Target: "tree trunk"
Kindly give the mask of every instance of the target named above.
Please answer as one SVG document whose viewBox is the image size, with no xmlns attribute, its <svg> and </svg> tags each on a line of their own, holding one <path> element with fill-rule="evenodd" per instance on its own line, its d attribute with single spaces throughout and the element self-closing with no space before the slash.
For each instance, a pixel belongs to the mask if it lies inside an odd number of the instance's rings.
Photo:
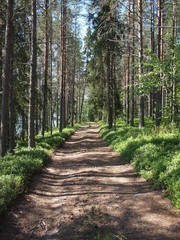
<svg viewBox="0 0 180 240">
<path fill-rule="evenodd" d="M 158 0 L 157 5 L 157 28 L 158 26 L 157 33 L 157 57 L 160 61 L 161 57 L 161 13 L 162 9 L 161 0 Z M 156 89 L 156 126 L 159 126 L 161 121 L 161 109 L 162 105 L 161 100 L 162 102 L 161 92 L 162 94 L 161 89 Z M 161 81 L 160 77 L 160 73 L 159 76 L 157 80 L 157 81 Z"/>
<path fill-rule="evenodd" d="M 52 136 L 53 126 L 53 91 L 52 93 L 53 89 L 53 65 L 52 67 L 53 61 L 53 52 L 52 43 L 53 39 L 52 24 L 53 19 L 52 18 L 52 12 L 51 14 L 51 26 L 50 41 L 50 57 L 51 55 L 50 64 L 50 100 L 49 98 L 50 102 L 50 115 L 49 113 L 50 117 L 49 115 L 50 121 L 50 133 Z"/>
<path fill-rule="evenodd" d="M 138 16 L 139 28 L 139 78 L 140 78 L 143 72 L 143 68 L 142 64 L 143 60 L 143 34 L 142 29 L 143 25 L 142 22 L 143 24 L 142 13 L 142 0 L 138 0 L 138 8 L 139 12 L 138 10 L 139 18 Z M 144 127 L 144 97 L 142 96 L 140 96 L 139 101 L 139 126 L 140 128 Z"/>
<path fill-rule="evenodd" d="M 22 127 L 21 134 L 21 140 L 24 141 L 25 137 L 25 116 L 24 109 L 21 114 L 21 122 L 22 120 L 21 129 Z"/>
<path fill-rule="evenodd" d="M 171 99 L 171 119 L 172 123 L 178 122 L 177 121 L 177 116 L 178 118 L 177 114 L 176 95 L 176 89 L 175 70 L 174 61 L 173 63 L 173 76 L 171 90 L 172 88 Z M 177 33 L 176 32 L 177 23 L 176 14 L 177 0 L 173 0 L 173 48 L 172 46 L 173 50 L 173 58 L 175 54 L 174 53 L 176 41 L 176 37 Z"/>
<path fill-rule="evenodd" d="M 2 96 L 2 101 L 1 120 L 1 127 L 0 146 L 0 156 L 4 156 L 7 151 L 8 138 L 8 134 L 9 108 L 9 103 L 8 105 L 9 99 L 9 88 L 10 78 L 11 70 L 10 72 L 11 63 L 11 59 L 12 47 L 12 43 L 11 38 L 12 40 L 13 20 L 13 0 L 8 0 L 7 3 L 6 22 L 5 42 L 5 50 L 4 69 L 3 85 Z"/>
<path fill-rule="evenodd" d="M 36 75 L 37 58 L 36 41 L 36 0 L 31 0 L 31 47 L 30 52 L 31 50 L 30 57 L 30 79 L 29 98 L 29 104 L 28 123 L 28 147 L 31 148 L 35 147 L 35 126 L 34 122 L 35 118 L 35 95 Z"/>
<path fill-rule="evenodd" d="M 2 90 L 2 75 L 3 59 L 2 55 L 3 43 L 3 34 L 0 34 L 0 93 Z M 0 14 L 0 33 L 4 32 L 3 31 L 3 25 L 2 14 Z M 0 3 L 0 12 L 2 12 L 2 0 Z M 1 104 L 1 95 L 0 97 L 0 106 Z"/>
<path fill-rule="evenodd" d="M 47 88 L 48 74 L 48 66 L 49 48 L 49 42 L 48 25 L 48 14 L 49 4 L 49 0 L 45 0 L 45 38 L 44 55 L 44 76 L 43 93 L 43 111 L 42 128 L 42 134 L 44 137 L 44 134 L 47 129 L 47 96 L 48 86 Z"/>
<path fill-rule="evenodd" d="M 106 61 L 107 67 L 107 99 L 108 115 L 108 125 L 109 129 L 111 129 L 113 124 L 113 114 L 112 97 L 112 91 L 111 74 L 111 61 L 110 52 L 110 48 L 108 48 L 107 51 L 107 57 L 106 55 L 107 59 Z"/>
<path fill-rule="evenodd" d="M 76 32 L 76 15 L 75 17 L 75 37 L 74 52 L 73 60 L 74 64 L 73 69 L 72 84 L 72 89 L 71 104 L 71 126 L 74 126 L 74 94 L 75 84 L 76 68 L 76 50 L 77 44 L 76 37 L 77 39 Z"/>
<path fill-rule="evenodd" d="M 9 152 L 13 154 L 14 154 L 15 142 L 15 114 L 14 101 L 15 103 L 14 94 L 14 84 L 13 67 L 13 50 L 12 48 L 11 56 L 10 75 L 9 92 Z M 11 39 L 11 44 L 13 44 L 13 35 Z M 13 33 L 13 30 L 12 31 Z"/>
<path fill-rule="evenodd" d="M 86 87 L 87 83 L 87 79 L 85 78 L 83 86 L 82 97 L 81 101 L 80 112 L 79 117 L 80 115 L 79 120 L 80 124 L 82 120 L 82 115 L 84 100 Z"/>
<path fill-rule="evenodd" d="M 135 69 L 135 0 L 133 0 L 133 12 L 132 33 L 132 65 L 131 82 L 131 126 L 134 126 L 134 85 Z"/>
<path fill-rule="evenodd" d="M 65 99 L 66 79 L 66 0 L 62 0 L 61 7 L 61 59 L 62 57 L 61 61 L 62 65 L 61 70 L 61 101 L 60 118 L 60 133 L 66 125 L 66 106 Z"/>
<path fill-rule="evenodd" d="M 154 54 L 155 50 L 154 32 L 154 0 L 151 0 L 150 5 L 150 42 L 151 54 Z M 149 95 L 149 104 L 148 111 L 149 109 L 148 116 L 149 117 L 153 117 L 154 119 L 154 92 L 150 92 Z M 152 69 L 149 70 L 152 71 Z"/>
<path fill-rule="evenodd" d="M 130 1 L 132 0 L 128 0 L 128 25 L 127 42 L 127 76 L 126 87 L 127 85 L 126 89 L 127 93 L 126 94 L 126 123 L 129 124 L 130 107 L 130 101 L 129 97 L 130 98 L 129 94 L 130 74 Z"/>
</svg>

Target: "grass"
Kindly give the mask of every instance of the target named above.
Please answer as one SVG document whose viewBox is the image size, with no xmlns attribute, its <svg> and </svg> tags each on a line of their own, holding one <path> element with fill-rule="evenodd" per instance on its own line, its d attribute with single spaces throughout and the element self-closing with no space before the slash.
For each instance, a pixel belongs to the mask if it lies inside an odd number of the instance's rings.
<svg viewBox="0 0 180 240">
<path fill-rule="evenodd" d="M 130 163 L 134 166 L 135 170 L 141 174 L 144 177 L 151 180 L 153 183 L 155 188 L 160 187 L 165 190 L 167 194 L 171 199 L 174 205 L 180 210 L 180 134 L 179 129 L 172 125 L 168 124 L 164 124 L 157 128 L 153 127 L 151 123 L 147 121 L 146 127 L 140 130 L 137 125 L 137 120 L 135 127 L 131 127 L 127 125 L 124 122 L 120 121 L 117 124 L 117 128 L 115 132 L 113 129 L 109 130 L 104 122 L 100 122 L 100 131 L 102 136 L 106 141 L 115 151 L 119 152 L 125 161 Z"/>
<path fill-rule="evenodd" d="M 62 144 L 67 137 L 73 134 L 78 127 L 78 124 L 74 127 L 68 127 L 64 129 L 60 134 L 57 128 L 54 129 L 52 136 L 48 133 L 45 133 L 44 139 L 41 135 L 36 136 L 36 148 L 28 149 L 26 141 L 22 142 L 18 142 L 17 146 L 15 150 L 15 155 L 9 154 L 5 155 L 1 160 L 0 167 L 0 213 L 7 209 L 8 205 L 20 194 L 25 190 L 33 174 L 42 168 L 49 158 L 55 149 Z"/>
</svg>

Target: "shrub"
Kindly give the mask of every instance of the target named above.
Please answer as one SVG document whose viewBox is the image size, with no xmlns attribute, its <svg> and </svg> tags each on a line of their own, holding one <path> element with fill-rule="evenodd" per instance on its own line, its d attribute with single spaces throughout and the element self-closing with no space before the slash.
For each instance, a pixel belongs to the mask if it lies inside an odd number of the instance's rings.
<svg viewBox="0 0 180 240">
<path fill-rule="evenodd" d="M 64 131 L 59 134 L 58 129 L 54 129 L 52 137 L 49 133 L 46 133 L 44 139 L 41 135 L 36 137 L 36 147 L 32 149 L 27 149 L 27 142 L 18 142 L 18 146 L 15 150 L 15 155 L 9 154 L 6 155 L 2 158 L 0 166 L 0 213 L 5 210 L 11 201 L 16 198 L 18 194 L 22 193 L 24 191 L 25 187 L 29 182 L 32 175 L 43 167 L 43 166 L 54 150 L 63 143 L 63 141 L 70 135 L 78 128 L 78 124 L 74 127 L 68 127 L 62 130 Z"/>
<path fill-rule="evenodd" d="M 118 121 L 116 131 L 108 129 L 106 125 L 102 122 L 99 122 L 100 126 L 100 131 L 102 136 L 111 147 L 121 154 L 124 160 L 128 162 L 131 162 L 137 172 L 138 172 L 144 177 L 153 180 L 154 187 L 159 187 L 164 188 L 168 190 L 169 196 L 174 204 L 180 209 L 180 136 L 179 129 L 172 125 L 163 125 L 158 128 L 154 128 L 149 122 L 146 128 L 140 129 L 137 127 L 131 127 L 122 122 Z"/>
</svg>

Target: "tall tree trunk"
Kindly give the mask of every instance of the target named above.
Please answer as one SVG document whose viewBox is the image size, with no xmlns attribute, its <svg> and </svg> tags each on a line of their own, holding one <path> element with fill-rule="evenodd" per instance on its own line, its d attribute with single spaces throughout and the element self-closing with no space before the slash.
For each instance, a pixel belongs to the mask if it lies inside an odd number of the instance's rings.
<svg viewBox="0 0 180 240">
<path fill-rule="evenodd" d="M 56 126 L 58 129 L 59 125 L 59 97 L 60 83 L 60 69 L 59 62 L 57 59 L 57 81 L 56 96 Z"/>
<path fill-rule="evenodd" d="M 139 30 L 139 76 L 140 78 L 143 72 L 143 68 L 142 64 L 143 60 L 143 34 L 142 30 L 143 25 L 142 22 L 143 24 L 142 13 L 143 13 L 142 10 L 142 0 L 138 0 L 138 12 L 139 18 L 138 16 Z M 142 96 L 140 96 L 139 101 L 139 126 L 140 128 L 144 127 L 144 97 Z"/>
<path fill-rule="evenodd" d="M 78 90 L 80 86 L 79 85 L 79 80 L 80 76 L 78 76 L 78 81 L 76 85 L 76 109 L 75 113 L 76 111 L 75 118 L 75 123 L 77 123 L 78 119 L 77 121 L 78 117 L 78 95 L 79 91 Z M 80 74 L 80 73 L 79 72 L 79 74 Z"/>
<path fill-rule="evenodd" d="M 21 115 L 21 126 L 22 130 L 21 131 L 21 140 L 24 141 L 25 137 L 25 115 L 24 110 L 22 110 Z"/>
<path fill-rule="evenodd" d="M 62 57 L 61 61 L 62 65 L 61 70 L 61 101 L 60 118 L 60 133 L 66 125 L 66 105 L 65 101 L 66 95 L 65 96 L 66 82 L 66 0 L 62 0 L 61 5 L 61 59 Z"/>
<path fill-rule="evenodd" d="M 5 52 L 4 67 L 4 71 L 2 97 L 2 101 L 1 120 L 1 126 L 0 145 L 0 156 L 4 156 L 7 151 L 8 143 L 8 133 L 9 107 L 9 103 L 8 105 L 9 99 L 9 87 L 11 71 L 10 72 L 12 58 L 11 60 L 12 47 L 12 43 L 11 38 L 12 40 L 13 20 L 13 0 L 8 0 L 7 3 L 6 20 L 6 24 L 5 43 Z"/>
<path fill-rule="evenodd" d="M 155 50 L 154 32 L 154 0 L 151 0 L 150 5 L 150 42 L 151 54 L 154 54 Z M 154 119 L 154 92 L 151 91 L 149 94 L 149 104 L 148 111 L 149 109 L 148 116 L 149 117 L 153 117 Z M 149 70 L 152 71 L 152 69 Z"/>
<path fill-rule="evenodd" d="M 82 120 L 82 115 L 84 100 L 86 87 L 87 83 L 87 79 L 84 80 L 82 95 L 81 101 L 80 112 L 79 117 L 80 115 L 79 120 L 80 124 Z"/>
<path fill-rule="evenodd" d="M 72 84 L 72 89 L 71 104 L 71 126 L 74 126 L 74 94 L 75 84 L 76 68 L 76 53 L 77 41 L 76 37 L 77 39 L 76 32 L 76 15 L 75 17 L 75 36 L 74 51 L 73 62 L 74 64 L 73 69 Z"/>
<path fill-rule="evenodd" d="M 35 147 L 35 126 L 34 122 L 35 118 L 35 99 L 36 95 L 35 93 L 36 77 L 37 79 L 36 73 L 37 59 L 36 40 L 36 0 L 31 0 L 31 47 L 30 52 L 31 50 L 30 57 L 30 79 L 29 98 L 29 104 L 28 123 L 28 147 L 31 148 Z"/>
<path fill-rule="evenodd" d="M 161 36 L 160 51 L 160 59 L 162 63 L 164 59 L 164 0 L 161 0 Z M 164 87 L 164 81 L 162 81 L 161 96 L 162 97 L 161 104 L 161 115 L 163 119 L 165 103 L 165 99 L 164 92 L 165 94 Z M 163 76 L 163 73 L 162 71 L 160 75 L 161 79 L 165 76 Z"/>
<path fill-rule="evenodd" d="M 126 77 L 126 58 L 124 53 L 123 58 L 123 91 L 124 89 L 123 94 L 123 115 L 127 116 L 126 115 L 126 107 L 127 109 L 126 105 L 126 101 L 127 97 L 125 96 L 127 96 L 126 87 L 126 81 L 127 83 L 126 79 L 127 75 Z"/>
<path fill-rule="evenodd" d="M 132 19 L 133 17 L 132 22 L 133 20 L 132 25 L 132 65 L 131 82 L 131 126 L 134 126 L 134 101 L 135 103 L 134 98 L 134 85 L 135 69 L 135 0 L 133 0 L 133 14 Z"/>
<path fill-rule="evenodd" d="M 112 97 L 112 91 L 111 74 L 111 60 L 110 51 L 110 47 L 108 47 L 107 52 L 107 57 L 106 55 L 107 59 L 106 61 L 107 67 L 107 99 L 108 115 L 108 125 L 109 129 L 111 129 L 113 124 L 113 114 Z"/>
<path fill-rule="evenodd" d="M 49 115 L 50 121 L 50 133 L 52 136 L 53 126 L 53 91 L 52 93 L 53 89 L 53 52 L 52 43 L 53 39 L 52 24 L 53 19 L 52 18 L 52 12 L 51 15 L 51 26 L 50 41 L 50 57 L 51 55 L 50 64 L 50 100 L 49 98 L 50 102 L 50 115 L 49 113 L 50 117 Z"/>
<path fill-rule="evenodd" d="M 157 33 L 157 57 L 160 61 L 161 57 L 161 19 L 162 3 L 161 5 L 162 0 L 158 0 L 157 5 L 157 28 L 158 26 Z M 156 89 L 156 126 L 159 126 L 161 121 L 161 111 L 162 101 L 161 103 L 162 99 L 162 93 L 161 89 Z M 160 73 L 157 80 L 157 81 L 161 81 L 160 77 Z"/>
<path fill-rule="evenodd" d="M 11 56 L 10 75 L 9 92 L 9 152 L 13 154 L 14 154 L 15 142 L 15 114 L 14 101 L 15 103 L 14 94 L 14 84 L 13 67 L 13 51 L 12 49 Z M 13 35 L 11 39 L 11 43 L 13 46 Z M 12 31 L 13 33 L 13 30 Z"/>
<path fill-rule="evenodd" d="M 177 116 L 176 93 L 176 89 L 175 70 L 174 61 L 172 65 L 173 69 L 173 76 L 171 88 L 172 89 L 171 98 L 171 119 L 172 123 L 178 122 L 177 121 L 177 117 L 179 116 Z M 176 41 L 176 37 L 177 33 L 176 34 L 177 21 L 176 12 L 177 4 L 177 0 L 173 0 L 173 47 L 172 45 L 173 51 L 173 58 L 175 54 L 174 53 Z"/>
<path fill-rule="evenodd" d="M 2 90 L 2 75 L 3 59 L 2 55 L 3 43 L 3 34 L 0 34 L 0 93 Z M 0 14 L 0 33 L 4 32 L 3 31 L 3 25 L 2 14 Z M 0 12 L 2 12 L 2 0 L 0 3 Z M 1 95 L 0 97 L 0 106 L 1 104 Z"/>
<path fill-rule="evenodd" d="M 131 0 L 128 0 L 128 31 L 127 35 L 128 33 L 127 40 L 127 76 L 126 87 L 127 85 L 126 89 L 127 91 L 126 98 L 126 123 L 129 124 L 130 107 L 130 96 L 129 92 L 130 86 L 129 88 L 130 80 L 130 8 Z"/>
<path fill-rule="evenodd" d="M 112 102 L 113 116 L 113 120 L 114 126 L 113 126 L 116 131 L 116 97 L 115 99 L 116 95 L 116 86 L 115 71 L 115 54 L 113 53 L 111 57 L 112 58 L 111 61 L 111 74 L 112 90 Z"/>
<path fill-rule="evenodd" d="M 42 134 L 44 137 L 44 134 L 47 129 L 47 95 L 48 89 L 47 85 L 48 79 L 48 66 L 49 48 L 49 38 L 48 29 L 49 31 L 48 24 L 48 14 L 49 4 L 49 0 L 45 0 L 45 38 L 44 55 L 44 76 L 43 93 L 43 111 L 42 128 Z"/>
</svg>

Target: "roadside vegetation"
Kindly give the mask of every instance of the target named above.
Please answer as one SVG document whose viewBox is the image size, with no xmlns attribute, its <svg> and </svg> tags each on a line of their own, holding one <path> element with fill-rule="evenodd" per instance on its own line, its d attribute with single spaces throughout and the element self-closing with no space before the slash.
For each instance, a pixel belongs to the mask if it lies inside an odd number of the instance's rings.
<svg viewBox="0 0 180 240">
<path fill-rule="evenodd" d="M 133 165 L 135 169 L 139 174 L 145 178 L 150 180 L 155 188 L 162 188 L 165 196 L 170 198 L 175 206 L 180 210 L 180 133 L 178 128 L 173 125 L 163 123 L 160 127 L 154 127 L 147 119 L 146 127 L 140 129 L 138 126 L 138 121 L 136 120 L 135 128 L 126 124 L 122 121 L 118 121 L 117 124 L 116 130 L 112 129 L 108 129 L 107 125 L 101 121 L 99 122 L 100 126 L 100 132 L 102 136 L 111 147 L 116 151 L 120 153 L 124 161 L 129 162 Z"/>
<path fill-rule="evenodd" d="M 74 127 L 66 127 L 60 134 L 58 128 L 54 128 L 52 136 L 50 133 L 45 133 L 45 136 L 43 137 L 39 135 L 36 136 L 36 147 L 34 148 L 28 149 L 28 145 L 27 141 L 23 142 L 19 141 L 15 150 L 15 154 L 13 155 L 9 153 L 4 156 L 1 161 L 0 168 L 0 213 L 7 208 L 7 207 L 12 201 L 14 199 L 26 189 L 29 182 L 33 174 L 42 168 L 43 166 L 48 160 L 50 156 L 56 148 L 60 146 L 68 136 L 72 135 L 78 127 L 78 124 Z"/>
</svg>

